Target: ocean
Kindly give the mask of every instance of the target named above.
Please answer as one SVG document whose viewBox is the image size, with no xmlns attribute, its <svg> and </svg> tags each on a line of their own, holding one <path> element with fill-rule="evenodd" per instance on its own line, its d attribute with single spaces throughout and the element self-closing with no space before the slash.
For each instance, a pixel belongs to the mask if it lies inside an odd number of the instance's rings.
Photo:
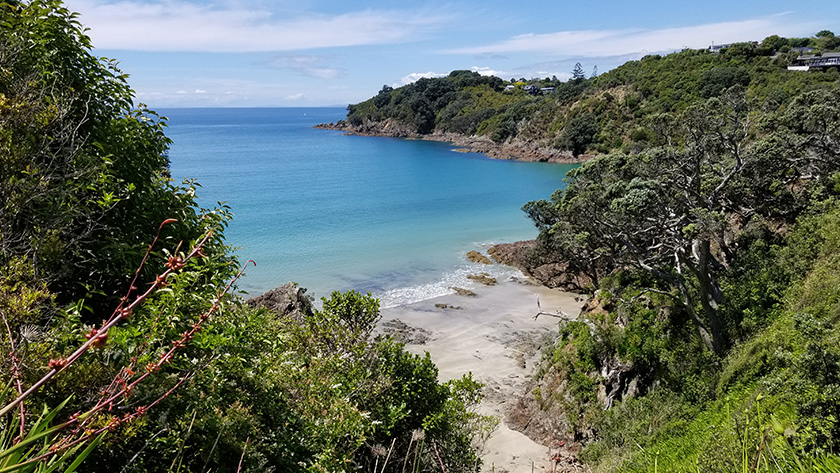
<svg viewBox="0 0 840 473">
<path fill-rule="evenodd" d="M 347 114 L 343 108 L 236 108 L 166 109 L 157 111 L 168 118 L 167 136 L 174 140 L 169 154 L 173 179 L 191 178 L 199 181 L 198 202 L 205 208 L 224 201 L 236 215 L 224 234 L 242 261 L 253 259 L 256 263 L 239 282 L 239 288 L 254 296 L 293 280 L 318 299 L 336 291 L 356 290 L 379 297 L 384 308 L 445 295 L 451 286 L 474 287 L 465 276 L 484 271 L 502 279 L 517 273 L 510 268 L 469 263 L 464 256 L 470 250 L 485 251 L 491 244 L 535 238 L 537 231 L 520 207 L 528 201 L 549 197 L 560 186 L 571 165 L 494 160 L 479 154 L 457 152 L 447 143 L 377 137 L 348 136 L 336 131 L 311 128 L 316 124 L 340 120 Z"/>
</svg>

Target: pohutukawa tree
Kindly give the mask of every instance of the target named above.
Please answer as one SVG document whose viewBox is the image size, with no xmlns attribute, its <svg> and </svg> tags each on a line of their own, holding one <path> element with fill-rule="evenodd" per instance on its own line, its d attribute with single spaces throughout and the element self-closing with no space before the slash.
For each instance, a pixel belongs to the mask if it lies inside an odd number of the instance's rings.
<svg viewBox="0 0 840 473">
<path fill-rule="evenodd" d="M 726 323 L 718 310 L 724 296 L 719 281 L 738 251 L 738 233 L 757 218 L 772 219 L 784 218 L 772 204 L 774 198 L 795 199 L 803 181 L 823 178 L 839 169 L 836 157 L 838 152 L 837 93 L 818 92 L 802 96 L 772 121 L 760 128 L 751 123 L 753 115 L 742 89 L 734 88 L 722 95 L 690 108 L 678 115 L 665 114 L 654 117 L 651 124 L 661 145 L 635 155 L 617 154 L 599 157 L 569 174 L 567 188 L 554 194 L 550 201 L 529 202 L 524 208 L 540 229 L 540 240 L 544 249 L 596 282 L 618 268 L 636 268 L 652 274 L 666 289 L 650 287 L 645 290 L 662 292 L 678 299 L 693 321 L 706 347 L 721 356 L 729 345 Z M 755 133 L 768 134 L 755 140 Z"/>
</svg>

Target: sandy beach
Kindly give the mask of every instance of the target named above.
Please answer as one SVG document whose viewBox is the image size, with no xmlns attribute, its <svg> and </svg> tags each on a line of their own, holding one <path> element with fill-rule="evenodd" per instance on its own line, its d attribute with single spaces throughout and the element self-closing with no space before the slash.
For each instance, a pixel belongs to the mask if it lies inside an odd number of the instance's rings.
<svg viewBox="0 0 840 473">
<path fill-rule="evenodd" d="M 584 302 L 576 300 L 576 295 L 529 284 L 521 280 L 500 281 L 496 286 L 471 288 L 476 294 L 475 298 L 452 294 L 408 305 L 383 309 L 380 329 L 386 331 L 396 329 L 407 334 L 406 346 L 409 351 L 419 354 L 428 351 L 439 369 L 441 380 L 457 378 L 468 372 L 485 385 L 485 397 L 480 409 L 482 413 L 501 417 L 500 425 L 486 444 L 483 471 L 520 473 L 552 471 L 549 448 L 534 442 L 524 435 L 507 427 L 505 420 L 506 410 L 522 392 L 538 363 L 542 346 L 552 343 L 556 333 L 557 318 L 543 315 L 533 320 L 538 311 L 537 299 L 545 312 L 555 312 L 559 309 L 571 316 L 577 316 Z"/>
</svg>

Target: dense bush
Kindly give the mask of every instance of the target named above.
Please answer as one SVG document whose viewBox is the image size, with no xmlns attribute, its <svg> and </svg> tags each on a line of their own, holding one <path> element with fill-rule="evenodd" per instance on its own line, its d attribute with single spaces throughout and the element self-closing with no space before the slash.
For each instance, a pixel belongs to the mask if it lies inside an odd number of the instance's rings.
<svg viewBox="0 0 840 473">
<path fill-rule="evenodd" d="M 718 96 L 688 107 L 681 113 L 660 115 L 651 123 L 651 144 L 636 154 L 616 153 L 597 157 L 567 175 L 568 186 L 547 200 L 529 203 L 524 208 L 540 230 L 539 245 L 543 260 L 566 262 L 566 269 L 595 281 L 591 312 L 562 327 L 545 371 L 560 376 L 559 393 L 539 389 L 539 399 L 552 396 L 567 400 L 562 409 L 574 415 L 575 438 L 596 439 L 582 454 L 597 471 L 655 471 L 657 463 L 673 471 L 735 471 L 809 471 L 836 466 L 840 432 L 836 424 L 838 402 L 837 293 L 840 288 L 838 276 L 837 146 L 840 130 L 837 89 L 803 92 L 778 109 L 757 108 L 736 85 Z M 634 429 L 638 449 L 619 431 L 635 421 L 648 426 L 646 433 Z M 675 423 L 657 424 L 659 402 L 678 417 Z"/>
<path fill-rule="evenodd" d="M 334 294 L 316 311 L 306 302 L 297 316 L 244 306 L 227 284 L 237 275 L 236 260 L 224 242 L 224 229 L 231 216 L 227 208 L 203 209 L 196 204 L 196 183 L 172 184 L 169 174 L 165 120 L 133 101 L 133 94 L 114 62 L 94 58 L 82 27 L 59 0 L 0 2 L 0 313 L 0 470 L 35 471 L 41 458 L 52 467 L 75 469 L 74 459 L 86 459 L 83 471 L 340 471 L 386 465 L 379 451 L 393 449 L 389 471 L 396 471 L 409 456 L 418 471 L 428 471 L 439 461 L 429 452 L 436 447 L 449 471 L 476 471 L 480 464 L 477 448 L 494 423 L 474 412 L 482 386 L 469 377 L 441 384 L 431 359 L 408 354 L 398 343 L 371 335 L 379 314 L 378 300 L 355 293 Z M 435 120 L 431 107 L 443 107 L 453 90 L 424 82 L 416 86 L 423 96 L 393 102 L 421 131 Z M 494 81 L 464 76 L 454 78 L 477 87 Z M 394 92 L 384 87 L 376 102 L 386 107 Z M 36 419 L 43 405 L 51 414 Z"/>
</svg>

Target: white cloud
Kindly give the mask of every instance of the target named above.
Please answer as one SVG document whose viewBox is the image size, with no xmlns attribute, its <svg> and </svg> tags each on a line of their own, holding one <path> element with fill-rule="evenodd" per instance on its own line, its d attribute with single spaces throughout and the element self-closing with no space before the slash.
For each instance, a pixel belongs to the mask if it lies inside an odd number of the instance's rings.
<svg viewBox="0 0 840 473">
<path fill-rule="evenodd" d="M 324 57 L 305 55 L 294 55 L 292 56 L 281 56 L 275 57 L 268 61 L 268 65 L 275 67 L 287 68 L 311 77 L 327 80 L 335 79 L 342 75 L 343 71 L 337 68 L 327 67 L 323 65 Z"/>
<path fill-rule="evenodd" d="M 194 93 L 197 94 L 205 94 L 206 92 L 206 90 L 200 89 L 196 89 Z"/>
<path fill-rule="evenodd" d="M 594 30 L 564 31 L 542 34 L 522 34 L 494 44 L 449 50 L 450 53 L 467 54 L 498 54 L 531 52 L 556 56 L 612 56 L 644 52 L 658 52 L 676 50 L 686 47 L 699 49 L 707 47 L 713 43 L 717 44 L 742 41 L 759 40 L 773 34 L 796 36 L 811 31 L 818 26 L 813 22 L 802 22 L 787 13 L 770 16 L 745 20 L 680 27 L 664 28 L 655 30 L 635 28 L 608 30 Z"/>
<path fill-rule="evenodd" d="M 184 106 L 188 107 L 195 106 L 224 106 L 239 103 L 247 102 L 248 97 L 244 95 L 220 95 L 208 93 L 202 94 L 195 94 L 171 93 L 156 91 L 140 92 L 139 90 L 136 94 L 136 102 L 148 104 L 153 108 L 164 106 L 177 107 Z"/>
<path fill-rule="evenodd" d="M 90 29 L 89 33 L 96 48 L 109 49 L 155 51 L 255 52 L 301 50 L 319 48 L 393 43 L 407 41 L 417 38 L 449 21 L 447 16 L 431 11 L 364 10 L 335 15 L 312 14 L 290 18 L 280 18 L 268 10 L 252 9 L 228 2 L 218 6 L 192 3 L 182 0 L 67 0 L 68 8 L 81 13 L 81 21 Z"/>
<path fill-rule="evenodd" d="M 394 85 L 395 87 L 403 85 L 407 85 L 417 81 L 422 78 L 433 78 L 444 77 L 449 74 L 443 73 L 437 73 L 429 71 L 431 72 L 417 73 L 412 73 L 405 76 L 400 79 L 400 83 Z"/>
<path fill-rule="evenodd" d="M 297 101 L 305 99 L 305 95 L 302 93 L 299 93 L 291 95 L 285 97 L 284 100 Z"/>
<path fill-rule="evenodd" d="M 502 71 L 498 71 L 488 67 L 471 66 L 470 70 L 479 74 L 483 76 L 494 76 L 501 77 L 506 74 Z"/>
</svg>

